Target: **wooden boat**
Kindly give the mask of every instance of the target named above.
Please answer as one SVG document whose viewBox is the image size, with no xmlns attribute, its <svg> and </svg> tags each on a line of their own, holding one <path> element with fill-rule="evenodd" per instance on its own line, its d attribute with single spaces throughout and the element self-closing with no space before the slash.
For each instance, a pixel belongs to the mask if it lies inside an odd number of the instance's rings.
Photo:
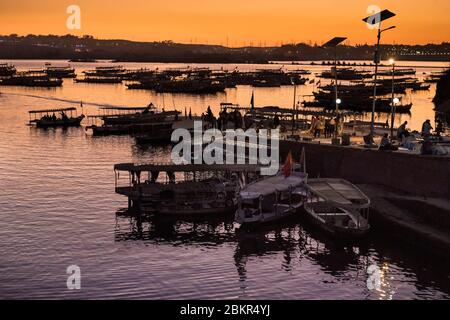
<svg viewBox="0 0 450 320">
<path fill-rule="evenodd" d="M 414 91 L 426 91 L 430 89 L 431 85 L 429 84 L 418 84 L 418 85 L 411 89 Z"/>
<path fill-rule="evenodd" d="M 373 74 L 367 71 L 359 71 L 353 68 L 340 68 L 337 72 L 337 79 L 340 80 L 361 80 L 369 78 L 371 78 Z M 336 75 L 335 74 L 334 67 L 330 69 L 332 70 L 323 71 L 320 75 L 317 75 L 322 78 L 329 79 L 335 79 Z"/>
<path fill-rule="evenodd" d="M 105 125 L 122 125 L 133 124 L 152 123 L 168 121 L 176 121 L 181 113 L 178 111 L 160 111 L 155 108 L 151 103 L 148 107 L 143 107 L 139 108 L 133 107 L 107 107 L 99 109 L 106 112 L 113 112 L 113 114 L 107 114 L 100 116 L 101 119 Z"/>
<path fill-rule="evenodd" d="M 173 131 L 173 123 L 162 123 L 164 124 L 149 126 L 151 127 L 146 127 L 144 132 L 134 134 L 135 139 L 137 144 L 146 145 L 144 144 L 163 143 L 171 143 L 171 138 Z"/>
<path fill-rule="evenodd" d="M 83 72 L 84 75 L 89 78 L 89 77 L 98 78 L 96 77 L 105 78 L 120 78 L 120 80 L 122 76 L 126 74 L 127 70 L 126 70 L 121 66 L 105 66 L 101 67 L 96 67 L 95 70 L 88 70 Z"/>
<path fill-rule="evenodd" d="M 85 130 L 92 130 L 92 134 L 95 136 L 122 135 L 130 135 L 139 137 L 143 139 L 149 135 L 155 134 L 153 141 L 155 141 L 158 137 L 160 142 L 165 141 L 170 141 L 171 134 L 173 130 L 172 129 L 173 122 L 166 121 L 168 122 L 144 123 L 127 124 L 111 125 L 103 125 L 99 126 L 95 125 L 87 126 Z"/>
<path fill-rule="evenodd" d="M 63 66 L 61 67 L 48 65 L 45 70 L 45 72 L 49 77 L 56 78 L 76 78 L 75 69 L 70 66 Z"/>
<path fill-rule="evenodd" d="M 322 230 L 331 235 L 338 238 L 353 238 L 366 235 L 370 229 L 369 220 L 370 199 L 360 190 L 355 186 L 349 182 L 341 179 L 310 179 L 307 184 L 308 196 L 308 200 L 304 205 L 304 210 L 307 218 Z"/>
<path fill-rule="evenodd" d="M 122 83 L 122 79 L 121 78 L 107 77 L 89 76 L 87 76 L 83 78 L 78 78 L 74 79 L 75 82 L 80 83 L 84 83 L 103 84 L 118 84 Z"/>
<path fill-rule="evenodd" d="M 30 118 L 29 123 L 30 125 L 34 124 L 38 127 L 44 128 L 53 127 L 59 127 L 80 126 L 82 121 L 85 117 L 83 114 L 79 116 L 73 115 L 73 112 L 77 110 L 77 109 L 73 107 L 71 108 L 64 108 L 41 110 L 37 110 L 29 111 Z M 32 120 L 32 115 L 35 117 Z M 66 114 L 70 113 L 68 117 Z M 55 115 L 58 113 L 58 116 Z"/>
<path fill-rule="evenodd" d="M 114 168 L 116 175 L 116 193 L 127 196 L 129 200 L 129 208 L 134 208 L 141 212 L 163 215 L 217 215 L 235 212 L 236 206 L 236 194 L 240 186 L 239 175 L 245 175 L 245 179 L 251 181 L 260 174 L 260 166 L 256 165 L 201 165 L 189 164 L 183 165 L 161 164 L 116 164 Z M 128 186 L 119 186 L 121 173 L 127 172 Z M 145 176 L 149 179 L 144 181 L 140 178 Z"/>
<path fill-rule="evenodd" d="M 181 113 L 177 111 L 157 111 L 151 103 L 148 107 L 108 107 L 100 108 L 105 114 L 90 117 L 98 118 L 103 121 L 103 125 L 93 125 L 86 127 L 86 130 L 91 129 L 96 136 L 115 135 L 125 135 L 130 134 L 138 137 L 138 142 L 147 143 L 159 141 L 170 141 L 170 137 L 173 130 L 172 129 L 173 124 L 179 120 L 178 115 Z"/>
<path fill-rule="evenodd" d="M 399 68 L 395 69 L 394 76 L 401 76 L 410 75 L 414 75 L 416 74 L 416 70 L 412 68 L 404 68 L 398 69 Z M 378 74 L 381 76 L 392 76 L 393 73 L 392 70 L 383 70 L 385 71 L 380 71 Z"/>
<path fill-rule="evenodd" d="M 250 184 L 243 188 L 239 194 L 238 203 L 238 208 L 235 215 L 235 222 L 243 226 L 253 226 L 273 222 L 289 217 L 298 211 L 303 205 L 306 200 L 306 189 L 307 175 L 299 172 L 293 172 L 288 178 L 283 175 L 268 177 Z"/>
<path fill-rule="evenodd" d="M 6 63 L 1 63 L 0 66 L 0 77 L 9 77 L 15 74 L 17 70 L 16 69 L 14 66 Z"/>
<path fill-rule="evenodd" d="M 69 60 L 69 62 L 84 63 L 96 63 L 97 61 L 96 59 L 86 58 L 77 58 Z"/>
<path fill-rule="evenodd" d="M 14 86 L 37 87 L 57 87 L 62 86 L 64 80 L 60 79 L 54 78 L 49 77 L 46 73 L 40 70 L 39 71 L 33 70 L 22 72 L 17 72 L 11 76 L 0 79 L 0 85 L 5 86 Z"/>
</svg>

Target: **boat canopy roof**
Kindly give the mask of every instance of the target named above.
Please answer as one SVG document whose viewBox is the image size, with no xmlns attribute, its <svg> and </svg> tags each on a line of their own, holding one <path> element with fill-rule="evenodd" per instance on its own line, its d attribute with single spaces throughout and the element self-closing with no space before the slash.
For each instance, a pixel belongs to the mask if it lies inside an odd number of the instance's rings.
<svg viewBox="0 0 450 320">
<path fill-rule="evenodd" d="M 54 112 L 59 112 L 70 111 L 74 111 L 78 110 L 74 107 L 71 107 L 67 108 L 58 108 L 54 109 L 38 110 L 34 110 L 28 112 L 31 114 L 45 113 Z"/>
<path fill-rule="evenodd" d="M 245 187 L 240 193 L 241 198 L 246 199 L 252 199 L 273 194 L 276 192 L 284 192 L 293 189 L 302 185 L 306 183 L 307 179 L 307 175 L 300 173 L 293 173 L 290 177 L 286 177 L 283 175 L 279 175 L 267 178 L 250 184 Z"/>
<path fill-rule="evenodd" d="M 149 107 L 102 107 L 99 109 L 104 110 L 145 110 L 149 108 L 151 109 L 153 107 L 147 106 Z"/>
<path fill-rule="evenodd" d="M 246 164 L 238 165 L 240 164 L 215 164 L 211 165 L 201 164 L 186 164 L 182 165 L 168 164 L 143 164 L 125 163 L 120 164 L 114 164 L 114 171 L 142 172 L 212 172 L 216 171 L 231 172 L 259 172 L 262 166 L 258 165 Z"/>
<path fill-rule="evenodd" d="M 322 198 L 326 201 L 331 202 L 341 207 L 355 207 L 362 208 L 370 206 L 370 200 L 359 188 L 347 181 L 342 179 L 310 179 L 308 182 L 308 189 L 314 194 Z"/>
</svg>

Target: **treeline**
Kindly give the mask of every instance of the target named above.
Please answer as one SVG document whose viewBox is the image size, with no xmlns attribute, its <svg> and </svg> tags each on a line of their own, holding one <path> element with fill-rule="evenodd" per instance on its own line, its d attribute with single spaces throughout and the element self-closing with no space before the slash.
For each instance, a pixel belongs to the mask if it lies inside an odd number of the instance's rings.
<svg viewBox="0 0 450 320">
<path fill-rule="evenodd" d="M 0 59 L 104 59 L 122 61 L 149 62 L 217 63 L 264 63 L 271 61 L 330 60 L 334 58 L 334 49 L 324 49 L 317 45 L 313 46 L 302 43 L 286 45 L 275 47 L 250 47 L 232 48 L 216 45 L 182 44 L 169 41 L 157 42 L 139 42 L 123 40 L 106 40 L 96 39 L 91 36 L 78 37 L 71 35 L 60 36 L 52 35 L 31 35 L 26 36 L 10 35 L 0 37 Z M 396 46 L 386 45 L 382 47 L 383 59 L 394 56 L 404 60 L 450 61 L 450 43 L 444 43 L 439 45 L 424 45 L 416 46 L 394 45 Z M 338 48 L 338 55 L 340 60 L 371 60 L 373 56 L 373 46 L 365 45 L 343 46 Z"/>
</svg>

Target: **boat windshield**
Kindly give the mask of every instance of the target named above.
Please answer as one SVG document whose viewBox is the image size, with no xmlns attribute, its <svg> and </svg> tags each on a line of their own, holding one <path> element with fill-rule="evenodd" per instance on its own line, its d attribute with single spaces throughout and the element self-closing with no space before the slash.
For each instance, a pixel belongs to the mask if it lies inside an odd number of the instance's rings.
<svg viewBox="0 0 450 320">
<path fill-rule="evenodd" d="M 259 201 L 256 197 L 255 199 L 243 199 L 241 202 L 241 208 L 244 209 L 259 209 Z"/>
</svg>

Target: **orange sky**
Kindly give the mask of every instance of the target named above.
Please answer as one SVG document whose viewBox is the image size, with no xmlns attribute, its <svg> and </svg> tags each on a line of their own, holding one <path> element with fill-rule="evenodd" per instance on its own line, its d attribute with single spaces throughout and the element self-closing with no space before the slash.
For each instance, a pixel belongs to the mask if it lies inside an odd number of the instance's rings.
<svg viewBox="0 0 450 320">
<path fill-rule="evenodd" d="M 233 46 L 250 45 L 270 45 L 297 42 L 313 42 L 322 43 L 333 36 L 348 36 L 350 44 L 363 43 L 373 43 L 375 39 L 375 30 L 369 30 L 361 20 L 366 14 L 367 6 L 375 4 L 382 8 L 388 8 L 398 15 L 389 22 L 397 26 L 396 30 L 390 31 L 383 36 L 383 43 L 403 43 L 408 44 L 450 41 L 450 0 L 369 0 L 222 0 L 68 0 L 0 0 L 0 34 L 65 34 L 70 33 L 78 35 L 90 34 L 100 38 L 116 38 L 149 41 L 172 40 L 178 42 L 220 44 Z M 76 32 L 66 29 L 66 8 L 73 3 L 81 7 L 82 29 Z"/>
</svg>

